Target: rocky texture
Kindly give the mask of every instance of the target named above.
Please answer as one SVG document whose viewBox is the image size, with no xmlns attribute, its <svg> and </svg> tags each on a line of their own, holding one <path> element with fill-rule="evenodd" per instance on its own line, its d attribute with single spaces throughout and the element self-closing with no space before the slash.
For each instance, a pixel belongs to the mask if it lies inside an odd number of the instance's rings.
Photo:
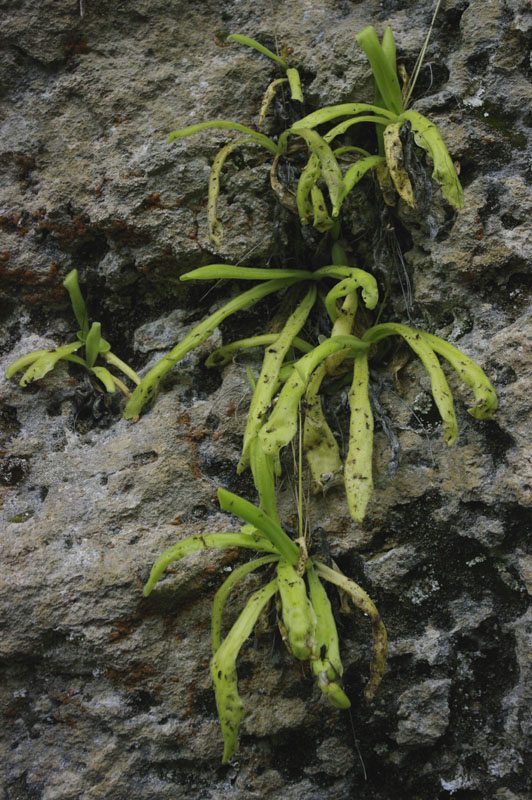
<svg viewBox="0 0 532 800">
<path fill-rule="evenodd" d="M 453 380 L 461 429 L 458 443 L 448 451 L 442 442 L 423 369 L 412 360 L 394 376 L 394 362 L 374 372 L 374 389 L 383 419 L 390 418 L 400 448 L 390 467 L 390 440 L 379 428 L 375 451 L 376 489 L 364 527 L 353 525 L 337 489 L 312 502 L 312 525 L 323 528 L 338 564 L 371 592 L 389 629 L 390 657 L 384 682 L 371 708 L 361 699 L 370 650 L 367 624 L 357 615 L 341 620 L 346 690 L 353 702 L 352 718 L 322 703 L 309 677 L 294 664 L 267 622 L 258 640 L 247 643 L 240 660 L 240 685 L 246 708 L 239 755 L 220 768 L 221 739 L 208 672 L 210 606 L 221 577 L 243 558 L 235 551 L 198 555 L 177 566 L 147 601 L 140 591 L 154 557 L 177 538 L 235 525 L 216 508 L 219 484 L 254 497 L 248 476 L 235 477 L 248 392 L 245 370 L 239 359 L 219 375 L 203 368 L 204 357 L 220 339 L 263 324 L 266 304 L 222 331 L 172 372 L 152 411 L 135 426 L 120 420 L 119 401 L 106 407 L 80 373 L 60 367 L 33 389 L 3 380 L 0 411 L 2 508 L 2 780 L 5 800 L 56 800 L 188 798 L 431 798 L 524 800 L 529 797 L 532 627 L 528 605 L 532 566 L 528 547 L 532 482 L 530 214 L 530 127 L 532 11 L 525 0 L 443 0 L 414 106 L 437 123 L 461 167 L 466 208 L 453 216 L 436 195 L 426 223 L 400 211 L 380 238 L 369 184 L 350 201 L 353 252 L 393 288 L 388 318 L 415 323 L 451 340 L 481 364 L 494 382 L 501 406 L 494 422 L 479 423 L 464 413 L 469 394 Z M 229 30 L 256 36 L 269 46 L 284 40 L 301 70 L 311 106 L 371 97 L 371 75 L 352 35 L 366 25 L 393 26 L 401 56 L 410 69 L 428 28 L 432 3 L 403 0 L 245 2 L 85 1 L 67 0 L 2 0 L 0 272 L 2 370 L 24 351 L 72 341 L 74 325 L 61 280 L 75 266 L 80 272 L 91 310 L 118 354 L 143 371 L 193 323 L 228 296 L 230 287 L 200 288 L 176 280 L 189 267 L 220 260 L 256 265 L 298 262 L 319 246 L 312 233 L 301 238 L 291 217 L 268 193 L 268 161 L 256 150 L 243 151 L 225 173 L 221 211 L 226 233 L 220 252 L 214 253 L 206 237 L 206 183 L 213 154 L 226 137 L 220 132 L 165 145 L 170 129 L 206 118 L 227 117 L 252 124 L 273 67 L 251 51 L 221 44 Z M 409 273 L 414 304 L 408 313 L 395 267 Z M 345 397 L 330 408 L 338 431 L 345 427 Z M 280 500 L 286 522 L 295 523 L 291 494 L 285 489 Z M 260 580 L 249 576 L 239 594 L 241 600 Z M 241 605 L 237 596 L 228 609 L 232 619 Z M 393 263 L 398 244 L 406 257 Z"/>
</svg>

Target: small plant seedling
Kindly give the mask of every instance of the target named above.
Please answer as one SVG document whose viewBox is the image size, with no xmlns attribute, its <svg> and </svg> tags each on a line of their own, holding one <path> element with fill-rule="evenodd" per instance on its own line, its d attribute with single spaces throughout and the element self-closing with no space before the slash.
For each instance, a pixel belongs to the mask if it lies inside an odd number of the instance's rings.
<svg viewBox="0 0 532 800">
<path fill-rule="evenodd" d="M 96 363 L 99 358 L 109 366 L 119 370 L 137 385 L 141 382 L 136 372 L 112 352 L 110 344 L 101 337 L 101 323 L 95 322 L 89 327 L 87 309 L 79 286 L 77 270 L 72 270 L 62 282 L 69 294 L 74 313 L 80 329 L 77 333 L 77 341 L 51 350 L 34 351 L 23 356 L 11 364 L 6 371 L 6 375 L 9 379 L 19 372 L 25 370 L 19 384 L 23 386 L 40 379 L 53 369 L 60 360 L 72 362 L 82 366 L 102 383 L 107 392 L 112 393 L 118 388 L 128 397 L 132 394 L 123 381 L 103 366 Z M 85 359 L 76 353 L 85 347 Z"/>
</svg>

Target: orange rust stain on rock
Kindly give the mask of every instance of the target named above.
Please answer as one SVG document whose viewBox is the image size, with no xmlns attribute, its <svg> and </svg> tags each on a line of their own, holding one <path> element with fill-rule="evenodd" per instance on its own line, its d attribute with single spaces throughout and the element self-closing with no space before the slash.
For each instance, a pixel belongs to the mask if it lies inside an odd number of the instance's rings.
<svg viewBox="0 0 532 800">
<path fill-rule="evenodd" d="M 106 672 L 107 676 L 115 682 L 128 686 L 137 686 L 147 681 L 155 675 L 156 671 L 151 665 L 138 661 L 128 662 L 127 667 L 121 668 L 111 667 L 107 667 Z"/>
<path fill-rule="evenodd" d="M 10 259 L 9 254 L 6 250 L 0 259 L 0 284 L 4 294 L 9 288 L 18 293 L 22 287 L 23 300 L 28 303 L 60 303 L 65 296 L 66 292 L 59 277 L 57 265 L 52 263 L 46 270 L 33 270 L 22 267 L 9 266 Z"/>
</svg>

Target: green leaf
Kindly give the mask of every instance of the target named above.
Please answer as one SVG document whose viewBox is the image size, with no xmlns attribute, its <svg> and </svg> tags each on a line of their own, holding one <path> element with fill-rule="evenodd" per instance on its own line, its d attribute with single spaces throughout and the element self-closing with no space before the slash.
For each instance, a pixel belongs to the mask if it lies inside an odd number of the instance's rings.
<svg viewBox="0 0 532 800">
<path fill-rule="evenodd" d="M 136 385 L 140 384 L 141 380 L 137 374 L 129 365 L 124 362 L 109 350 L 109 351 L 103 353 L 103 357 L 106 362 L 119 370 L 133 381 Z"/>
<path fill-rule="evenodd" d="M 275 478 L 274 461 L 272 457 L 265 454 L 262 447 L 259 438 L 255 437 L 249 447 L 249 453 L 250 465 L 253 477 L 254 484 L 259 496 L 259 507 L 271 520 L 280 525 L 276 506 L 275 487 Z"/>
<path fill-rule="evenodd" d="M 234 353 L 240 350 L 271 345 L 275 343 L 279 337 L 279 333 L 273 334 L 264 334 L 236 341 L 223 346 L 210 355 L 205 362 L 205 366 L 210 367 L 221 367 L 226 365 L 232 360 Z M 312 349 L 312 345 L 296 336 L 291 342 L 291 346 L 296 348 L 304 353 L 308 352 Z"/>
<path fill-rule="evenodd" d="M 286 70 L 288 69 L 288 65 L 286 61 L 252 38 L 238 34 L 230 34 L 227 38 L 227 40 L 231 40 L 250 47 L 278 63 Z"/>
<path fill-rule="evenodd" d="M 298 102 L 303 103 L 304 101 L 302 93 L 301 86 L 300 78 L 298 70 L 294 68 L 287 68 L 286 73 L 289 83 L 291 91 L 291 99 Z"/>
<path fill-rule="evenodd" d="M 390 335 L 400 335 L 419 357 L 428 373 L 430 379 L 432 395 L 441 417 L 444 431 L 444 438 L 449 447 L 453 444 L 457 435 L 457 424 L 451 391 L 437 357 L 433 349 L 422 332 L 397 323 L 385 323 L 373 327 L 367 330 L 362 338 L 363 341 L 375 343 Z"/>
<path fill-rule="evenodd" d="M 403 148 L 400 133 L 402 122 L 387 125 L 383 133 L 383 142 L 386 160 L 390 175 L 396 190 L 399 195 L 412 209 L 416 210 L 417 208 L 412 187 L 409 176 L 404 166 Z"/>
<path fill-rule="evenodd" d="M 180 276 L 180 281 L 195 280 L 220 280 L 225 279 L 240 280 L 261 280 L 284 279 L 312 279 L 314 275 L 312 272 L 301 269 L 277 269 L 263 268 L 241 267 L 223 264 L 215 264 L 197 268 Z"/>
<path fill-rule="evenodd" d="M 488 378 L 479 365 L 454 346 L 442 339 L 426 332 L 420 332 L 422 337 L 426 340 L 433 350 L 445 358 L 458 373 L 463 381 L 472 389 L 477 402 L 476 406 L 469 408 L 468 412 L 477 419 L 491 419 L 498 406 L 496 394 Z"/>
<path fill-rule="evenodd" d="M 266 136 L 238 123 L 226 120 L 217 120 L 200 123 L 177 130 L 171 133 L 166 143 L 170 143 L 179 138 L 183 138 L 205 129 L 214 128 L 228 130 L 234 130 L 245 133 L 246 135 L 250 136 L 274 155 L 278 153 L 278 147 L 273 141 Z"/>
<path fill-rule="evenodd" d="M 351 516 L 356 522 L 361 523 L 365 515 L 366 509 L 373 491 L 372 471 L 373 437 L 374 421 L 368 394 L 369 384 L 369 369 L 367 353 L 357 353 L 354 360 L 353 379 L 349 397 L 350 419 L 349 447 L 345 465 L 344 478 L 347 498 Z"/>
<path fill-rule="evenodd" d="M 211 168 L 209 181 L 208 198 L 208 217 L 209 237 L 210 241 L 218 247 L 221 245 L 223 234 L 223 227 L 217 216 L 217 206 L 220 184 L 220 174 L 226 159 L 236 148 L 247 143 L 258 143 L 254 138 L 244 138 L 231 142 L 223 147 L 217 154 Z"/>
<path fill-rule="evenodd" d="M 81 342 L 75 342 L 68 345 L 60 347 L 53 351 L 44 351 L 44 354 L 38 357 L 24 374 L 18 385 L 25 386 L 32 382 L 40 379 L 49 372 L 53 370 L 59 360 L 68 356 L 83 345 Z"/>
<path fill-rule="evenodd" d="M 299 557 L 299 548 L 287 535 L 277 523 L 256 506 L 226 490 L 219 488 L 218 493 L 219 504 L 222 509 L 239 517 L 253 526 L 267 537 L 277 552 L 290 564 L 296 565 Z"/>
<path fill-rule="evenodd" d="M 306 165 L 302 171 L 299 179 L 296 194 L 296 201 L 301 224 L 306 227 L 313 214 L 313 207 L 309 198 L 312 187 L 318 180 L 321 174 L 321 170 L 318 157 L 312 153 Z"/>
<path fill-rule="evenodd" d="M 356 36 L 358 42 L 370 62 L 373 74 L 380 93 L 387 109 L 398 115 L 402 110 L 402 95 L 395 67 L 390 61 L 378 40 L 375 30 L 372 26 L 368 26 Z M 387 51 L 390 52 L 388 45 Z"/>
<path fill-rule="evenodd" d="M 106 391 L 110 393 L 114 393 L 116 386 L 115 382 L 116 380 L 112 374 L 104 367 L 98 366 L 94 366 L 91 370 L 97 378 L 101 381 L 104 386 Z"/>
<path fill-rule="evenodd" d="M 277 386 L 281 366 L 294 338 L 304 325 L 315 302 L 317 290 L 314 282 L 309 287 L 304 298 L 297 306 L 286 322 L 275 343 L 266 349 L 261 370 L 251 402 L 244 435 L 242 455 L 237 470 L 239 474 L 249 465 L 249 449 L 265 419 Z"/>
<path fill-rule="evenodd" d="M 239 727 L 243 712 L 243 704 L 238 694 L 236 666 L 236 659 L 241 648 L 245 641 L 251 633 L 264 607 L 277 590 L 277 580 L 273 580 L 265 586 L 254 593 L 251 597 L 227 636 L 211 660 L 210 671 L 215 691 L 217 707 L 224 738 L 224 751 L 222 763 L 226 763 L 234 754 L 237 748 Z"/>
<path fill-rule="evenodd" d="M 32 364 L 22 377 L 19 383 L 20 386 L 25 386 L 32 382 L 40 379 L 45 376 L 48 372 L 52 371 L 60 358 L 56 354 L 48 352 L 36 360 Z"/>
<path fill-rule="evenodd" d="M 93 322 L 86 339 L 85 346 L 87 365 L 92 368 L 99 354 L 101 339 L 101 324 L 98 322 Z"/>
<path fill-rule="evenodd" d="M 211 635 L 213 656 L 217 652 L 221 645 L 221 635 L 223 611 L 228 597 L 235 584 L 248 574 L 264 565 L 275 562 L 279 559 L 279 555 L 268 555 L 242 565 L 234 569 L 227 579 L 223 583 L 217 591 L 214 598 L 211 620 Z"/>
<path fill-rule="evenodd" d="M 459 209 L 464 205 L 463 191 L 456 170 L 441 136 L 435 125 L 420 114 L 412 110 L 403 112 L 402 117 L 411 123 L 415 143 L 427 152 L 433 161 L 433 170 L 432 177 L 439 185 L 443 195 L 452 207 Z"/>
<path fill-rule="evenodd" d="M 378 288 L 376 280 L 374 276 L 364 270 L 357 268 L 338 265 L 333 264 L 328 266 L 322 267 L 315 271 L 314 275 L 316 279 L 324 277 L 347 278 L 353 280 L 353 286 L 357 286 L 361 288 L 363 301 L 367 308 L 371 310 L 376 307 L 378 300 Z"/>
<path fill-rule="evenodd" d="M 321 174 L 328 188 L 332 206 L 332 217 L 338 216 L 340 210 L 343 187 L 342 176 L 338 163 L 326 141 L 316 132 L 310 129 L 300 128 L 295 129 L 294 125 L 289 132 L 304 138 L 310 150 L 318 159 L 321 170 Z"/>
<path fill-rule="evenodd" d="M 325 232 L 331 229 L 335 222 L 329 216 L 324 196 L 319 187 L 315 184 L 312 184 L 310 194 L 312 206 L 313 222 L 313 227 L 317 229 L 320 232 Z"/>
<path fill-rule="evenodd" d="M 376 691 L 381 682 L 385 670 L 387 650 L 387 633 L 378 611 L 370 597 L 360 586 L 343 574 L 315 561 L 315 567 L 319 577 L 332 583 L 348 594 L 356 607 L 371 620 L 373 635 L 373 657 L 370 670 L 370 677 L 364 693 L 366 699 L 369 703 L 374 697 Z"/>
<path fill-rule="evenodd" d="M 339 447 L 333 434 L 324 416 L 319 390 L 326 373 L 325 363 L 322 363 L 313 373 L 308 385 L 304 399 L 305 412 L 303 434 L 303 451 L 307 459 L 313 480 L 315 492 L 326 491 L 327 487 L 337 483 L 342 483 L 342 464 Z"/>
<path fill-rule="evenodd" d="M 273 81 L 269 84 L 263 97 L 260 109 L 258 124 L 260 125 L 264 122 L 269 107 L 275 96 L 277 88 L 282 84 L 288 82 L 288 78 L 280 78 Z"/>
<path fill-rule="evenodd" d="M 9 378 L 13 377 L 16 373 L 26 368 L 41 357 L 49 353 L 49 350 L 38 350 L 27 354 L 21 357 L 11 364 L 6 370 L 6 377 Z M 78 346 L 82 346 L 80 342 Z"/>
<path fill-rule="evenodd" d="M 332 142 L 336 137 L 345 133 L 353 125 L 366 122 L 375 123 L 377 128 L 388 125 L 391 121 L 384 116 L 373 116 L 361 115 L 363 116 L 353 117 L 338 124 L 327 133 L 324 138 L 328 143 Z"/>
<path fill-rule="evenodd" d="M 374 309 L 378 301 L 378 291 L 376 282 L 367 280 L 367 277 L 374 278 L 370 274 L 358 269 L 357 271 L 363 274 L 364 284 L 356 276 L 345 278 L 329 291 L 325 299 L 325 304 L 331 321 L 335 323 L 338 317 L 336 309 L 336 300 L 344 297 L 364 285 L 365 305 L 370 309 Z"/>
<path fill-rule="evenodd" d="M 304 117 L 293 124 L 289 132 L 295 132 L 302 128 L 310 129 L 342 116 L 352 117 L 365 112 L 372 113 L 389 119 L 394 122 L 397 118 L 397 114 L 384 108 L 370 104 L 364 103 L 347 103 L 322 108 Z"/>
<path fill-rule="evenodd" d="M 81 330 L 81 337 L 84 342 L 89 330 L 88 316 L 85 303 L 79 287 L 78 276 L 78 272 L 74 268 L 66 277 L 63 282 L 63 285 L 68 291 L 76 319 Z"/>
<path fill-rule="evenodd" d="M 254 287 L 235 298 L 212 314 L 200 323 L 149 371 L 133 393 L 127 404 L 123 415 L 125 419 L 137 419 L 144 405 L 154 396 L 160 380 L 167 372 L 191 350 L 198 346 L 211 336 L 217 326 L 225 319 L 238 310 L 249 307 L 264 297 L 296 282 L 293 278 L 284 280 L 271 280 Z"/>
<path fill-rule="evenodd" d="M 239 533 L 215 533 L 190 537 L 165 550 L 158 558 L 153 566 L 148 580 L 143 590 L 143 595 L 147 597 L 159 581 L 167 567 L 172 563 L 201 550 L 214 548 L 220 549 L 240 547 L 257 551 L 277 552 L 267 538 Z"/>
<path fill-rule="evenodd" d="M 313 657 L 317 657 L 315 634 L 316 630 L 316 616 L 307 595 L 307 589 L 304 579 L 299 575 L 294 566 L 281 559 L 277 565 L 277 583 L 282 606 L 282 618 L 290 651 L 296 659 L 306 661 Z"/>
<path fill-rule="evenodd" d="M 331 605 L 325 589 L 313 565 L 310 561 L 307 568 L 307 578 L 309 585 L 309 593 L 317 620 L 316 635 L 319 657 L 311 661 L 311 667 L 320 688 L 334 706 L 340 708 L 349 708 L 351 703 L 339 686 L 338 681 L 344 671 L 340 658 L 338 633 Z"/>
<path fill-rule="evenodd" d="M 347 195 L 368 171 L 378 166 L 379 164 L 384 163 L 384 159 L 380 156 L 370 156 L 361 159 L 347 170 L 343 178 L 344 189 L 342 195 L 342 203 Z"/>
<path fill-rule="evenodd" d="M 313 371 L 317 368 L 322 361 L 334 353 L 343 349 L 357 351 L 366 351 L 369 346 L 356 337 L 352 336 L 337 336 L 328 339 L 296 362 L 285 382 L 276 404 L 268 420 L 260 430 L 259 435 L 264 451 L 269 455 L 277 457 L 282 447 L 286 446 L 293 438 L 297 432 L 299 403 L 308 384 Z"/>
</svg>

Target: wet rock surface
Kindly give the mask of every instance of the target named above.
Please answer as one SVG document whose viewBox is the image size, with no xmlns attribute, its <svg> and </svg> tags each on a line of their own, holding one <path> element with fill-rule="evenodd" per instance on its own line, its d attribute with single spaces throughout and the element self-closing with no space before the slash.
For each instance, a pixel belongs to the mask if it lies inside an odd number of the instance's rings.
<svg viewBox="0 0 532 800">
<path fill-rule="evenodd" d="M 393 28 L 400 56 L 410 72 L 429 25 L 433 3 L 402 0 L 225 2 L 66 0 L 0 2 L 1 63 L 0 214 L 0 444 L 2 745 L 0 767 L 5 800 L 250 798 L 416 800 L 524 800 L 530 796 L 532 692 L 531 652 L 532 358 L 530 135 L 532 11 L 522 0 L 443 0 L 413 106 L 436 122 L 461 170 L 466 206 L 456 215 L 444 206 L 436 188 L 426 221 L 401 209 L 386 214 L 384 228 L 370 180 L 350 200 L 349 235 L 354 259 L 392 287 L 386 318 L 425 328 L 457 345 L 486 369 L 501 403 L 494 421 L 480 422 L 469 417 L 470 391 L 449 375 L 461 431 L 453 449 L 444 445 L 424 370 L 400 352 L 372 370 L 374 397 L 385 425 L 377 424 L 374 463 L 376 488 L 363 527 L 352 522 L 339 489 L 310 500 L 312 528 L 322 528 L 335 561 L 373 596 L 389 631 L 390 653 L 385 679 L 371 707 L 362 700 L 371 651 L 369 627 L 362 615 L 339 616 L 346 693 L 353 703 L 351 715 L 326 706 L 309 676 L 285 651 L 271 616 L 241 650 L 238 682 L 246 710 L 238 755 L 221 767 L 222 741 L 208 669 L 212 597 L 225 575 L 247 557 L 232 550 L 198 554 L 175 566 L 147 600 L 140 591 L 155 557 L 178 538 L 236 527 L 218 508 L 215 492 L 220 485 L 254 499 L 250 476 L 236 474 L 249 394 L 245 357 L 218 371 L 205 368 L 205 357 L 220 344 L 260 328 L 277 310 L 274 300 L 233 319 L 171 372 L 151 409 L 136 425 L 121 420 L 122 400 L 103 398 L 81 371 L 64 364 L 25 390 L 3 376 L 6 367 L 23 353 L 74 341 L 76 326 L 61 280 L 77 267 L 91 313 L 116 353 L 142 373 L 196 322 L 231 297 L 231 287 L 178 282 L 183 271 L 211 262 L 291 266 L 320 253 L 320 237 L 299 227 L 269 190 L 269 160 L 260 150 L 242 150 L 225 169 L 219 206 L 225 237 L 217 252 L 208 241 L 206 220 L 209 165 L 227 134 L 218 131 L 166 145 L 170 130 L 205 119 L 228 118 L 254 126 L 264 89 L 275 68 L 253 51 L 223 42 L 230 31 L 253 35 L 270 47 L 285 42 L 302 74 L 309 107 L 372 98 L 372 78 L 353 35 L 367 25 Z M 328 409 L 339 438 L 347 436 L 347 398 L 339 394 Z M 227 607 L 228 626 L 261 578 L 249 575 Z M 293 495 L 287 483 L 279 494 L 283 521 L 296 529 Z"/>
</svg>

